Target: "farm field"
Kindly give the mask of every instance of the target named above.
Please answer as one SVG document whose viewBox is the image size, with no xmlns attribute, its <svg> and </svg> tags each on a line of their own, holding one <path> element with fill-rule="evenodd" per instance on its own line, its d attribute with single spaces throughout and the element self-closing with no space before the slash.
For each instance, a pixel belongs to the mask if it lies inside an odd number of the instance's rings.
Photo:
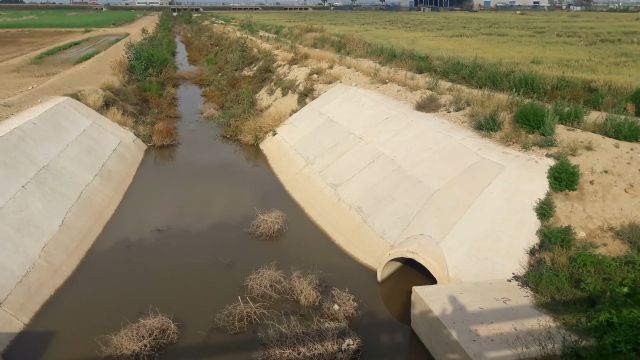
<svg viewBox="0 0 640 360">
<path fill-rule="evenodd" d="M 50 31 L 28 30 L 11 30 L 7 31 L 0 31 L 0 46 L 3 50 L 0 54 L 0 62 L 40 49 L 54 43 L 66 40 L 78 34 L 78 30 L 54 30 Z"/>
<path fill-rule="evenodd" d="M 107 11 L 103 12 L 72 9 L 66 10 L 59 9 L 39 10 L 6 10 L 0 9 L 0 29 L 51 28 L 100 28 L 121 26 L 134 20 L 141 16 L 141 13 L 129 11 Z"/>
<path fill-rule="evenodd" d="M 636 87 L 640 85 L 640 23 L 640 14 L 541 12 L 507 13 L 465 12 L 425 13 L 376 11 L 372 12 L 306 12 L 302 13 L 282 12 L 221 13 L 220 16 L 232 16 L 238 19 L 249 19 L 262 24 L 289 26 L 304 25 L 319 25 L 332 33 L 356 36 L 368 42 L 412 50 L 433 57 L 476 59 L 492 62 L 512 63 L 524 69 L 555 76 L 562 75 L 591 80 L 613 82 L 620 86 L 630 85 Z"/>
</svg>

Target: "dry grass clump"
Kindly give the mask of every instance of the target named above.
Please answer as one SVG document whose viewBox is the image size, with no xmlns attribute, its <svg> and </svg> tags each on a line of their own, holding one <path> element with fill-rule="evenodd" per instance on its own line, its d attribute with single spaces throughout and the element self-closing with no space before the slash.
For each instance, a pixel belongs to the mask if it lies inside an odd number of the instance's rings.
<svg viewBox="0 0 640 360">
<path fill-rule="evenodd" d="M 289 292 L 290 297 L 303 307 L 312 307 L 318 305 L 321 299 L 321 292 L 320 294 L 321 285 L 319 277 L 316 273 L 306 273 L 298 270 L 294 270 L 291 275 L 289 282 L 290 291 Z"/>
<path fill-rule="evenodd" d="M 125 114 L 122 109 L 116 106 L 112 106 L 105 112 L 105 116 L 114 122 L 124 127 L 132 129 L 134 125 L 134 119 L 129 116 Z"/>
<path fill-rule="evenodd" d="M 264 347 L 256 355 L 257 360 L 346 360 L 359 358 L 363 343 L 360 338 L 344 326 L 336 326 L 317 318 L 310 321 L 304 321 L 294 318 L 289 318 L 279 323 L 270 322 L 268 327 L 259 334 Z"/>
<path fill-rule="evenodd" d="M 282 296 L 288 291 L 287 277 L 285 272 L 276 268 L 275 263 L 270 264 L 262 267 L 250 274 L 245 281 L 244 285 L 246 289 L 247 295 L 268 301 L 272 301 Z"/>
<path fill-rule="evenodd" d="M 215 322 L 218 327 L 225 328 L 229 334 L 236 334 L 245 331 L 249 325 L 261 323 L 263 321 L 268 317 L 269 311 L 265 303 L 255 303 L 247 296 L 243 302 L 242 297 L 238 297 L 238 301 L 225 307 L 221 312 L 216 315 Z"/>
<path fill-rule="evenodd" d="M 93 109 L 97 111 L 103 106 L 104 102 L 104 94 L 102 90 L 98 89 L 86 89 L 88 90 L 83 90 L 78 93 L 78 97 L 81 102 Z"/>
<path fill-rule="evenodd" d="M 288 274 L 280 270 L 273 263 L 262 267 L 250 274 L 244 283 L 247 296 L 224 308 L 216 317 L 216 326 L 225 328 L 228 333 L 233 334 L 245 331 L 253 324 L 262 324 L 257 328 L 262 347 L 255 357 L 261 360 L 296 360 L 300 359 L 321 360 L 349 360 L 358 358 L 363 346 L 361 339 L 350 330 L 349 323 L 358 313 L 358 300 L 348 292 L 334 288 L 327 294 L 323 294 L 321 283 L 318 273 L 293 270 Z M 267 300 L 265 304 L 253 299 Z"/>
<path fill-rule="evenodd" d="M 260 239 L 267 240 L 276 237 L 286 230 L 286 215 L 281 211 L 277 209 L 272 209 L 270 210 L 257 210 L 256 218 L 252 222 L 248 230 L 251 234 Z"/>
<path fill-rule="evenodd" d="M 332 287 L 330 297 L 323 304 L 323 316 L 327 319 L 342 323 L 346 323 L 355 317 L 358 313 L 359 304 L 357 298 L 347 291 L 334 288 Z"/>
<path fill-rule="evenodd" d="M 415 110 L 427 113 L 435 112 L 439 111 L 442 107 L 438 95 L 433 94 L 421 97 L 416 103 L 415 106 Z"/>
<path fill-rule="evenodd" d="M 287 119 L 293 109 L 278 109 L 272 108 L 257 116 L 244 122 L 238 123 L 238 140 L 243 143 L 257 146 L 270 133 L 271 133 Z"/>
<path fill-rule="evenodd" d="M 114 334 L 104 336 L 98 340 L 100 354 L 105 357 L 121 359 L 152 359 L 157 357 L 157 353 L 162 350 L 166 346 L 177 342 L 179 335 L 179 330 L 175 322 L 169 317 L 156 311 L 154 312 L 150 311 L 149 315 L 138 319 L 135 323 L 130 323 Z"/>
<path fill-rule="evenodd" d="M 153 145 L 159 147 L 174 145 L 177 143 L 177 131 L 176 127 L 175 122 L 171 121 L 161 121 L 156 123 L 153 127 L 151 138 Z"/>
</svg>

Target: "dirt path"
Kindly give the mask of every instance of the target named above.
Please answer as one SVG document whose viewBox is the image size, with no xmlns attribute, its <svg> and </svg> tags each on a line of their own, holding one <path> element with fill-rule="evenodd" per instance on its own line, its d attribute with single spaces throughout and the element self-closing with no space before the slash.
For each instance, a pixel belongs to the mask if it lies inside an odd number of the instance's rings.
<svg viewBox="0 0 640 360">
<path fill-rule="evenodd" d="M 16 73 L 15 69 L 22 67 L 34 56 L 48 48 L 42 48 L 24 55 L 16 57 L 0 64 L 0 81 L 3 85 L 0 94 L 0 121 L 39 102 L 50 96 L 57 96 L 72 93 L 82 89 L 98 87 L 104 83 L 114 79 L 111 68 L 113 61 L 122 55 L 127 41 L 140 39 L 143 27 L 151 31 L 158 19 L 158 14 L 145 16 L 130 24 L 118 28 L 99 29 L 86 33 L 81 33 L 58 43 L 52 44 L 49 48 L 56 46 L 61 43 L 83 39 L 87 37 L 127 33 L 131 35 L 88 61 L 58 73 L 52 71 L 43 73 L 25 71 Z"/>
</svg>

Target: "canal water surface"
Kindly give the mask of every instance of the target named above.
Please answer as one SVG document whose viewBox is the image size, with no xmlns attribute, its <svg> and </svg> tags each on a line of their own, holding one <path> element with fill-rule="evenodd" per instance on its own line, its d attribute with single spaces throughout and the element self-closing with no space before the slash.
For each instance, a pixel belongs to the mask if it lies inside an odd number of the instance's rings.
<svg viewBox="0 0 640 360">
<path fill-rule="evenodd" d="M 411 285 L 426 282 L 415 269 L 405 268 L 381 286 L 376 281 L 374 272 L 362 266 L 340 250 L 305 214 L 284 189 L 257 148 L 243 146 L 223 140 L 214 124 L 202 119 L 199 110 L 203 102 L 200 89 L 191 83 L 182 83 L 177 92 L 181 118 L 178 123 L 180 144 L 174 148 L 148 149 L 131 185 L 118 208 L 75 272 L 45 305 L 3 355 L 8 359 L 98 359 L 96 337 L 116 331 L 127 321 L 132 321 L 153 308 L 172 315 L 179 324 L 182 335 L 179 342 L 165 350 L 160 359 L 250 359 L 259 346 L 254 333 L 231 336 L 212 326 L 215 313 L 242 293 L 242 282 L 247 275 L 260 266 L 273 262 L 283 269 L 292 267 L 319 271 L 328 285 L 348 289 L 362 301 L 362 315 L 353 326 L 364 342 L 363 359 L 428 359 L 428 354 L 408 325 L 408 298 Z M 245 231 L 256 209 L 280 208 L 288 215 L 288 231 L 278 240 L 262 241 L 252 238 Z M 184 45 L 178 40 L 177 64 L 181 70 L 189 67 Z"/>
</svg>

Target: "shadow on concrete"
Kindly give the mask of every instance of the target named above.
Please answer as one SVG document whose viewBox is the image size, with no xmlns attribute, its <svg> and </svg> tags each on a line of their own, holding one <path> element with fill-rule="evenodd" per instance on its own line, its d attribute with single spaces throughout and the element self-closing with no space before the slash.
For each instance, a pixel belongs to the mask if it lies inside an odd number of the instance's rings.
<svg viewBox="0 0 640 360">
<path fill-rule="evenodd" d="M 423 333 L 421 338 L 425 340 L 425 345 L 434 357 L 452 359 L 480 358 L 498 360 L 540 358 L 550 359 L 559 358 L 558 354 L 570 334 L 554 327 L 549 317 L 541 316 L 541 311 L 529 304 L 509 305 L 512 299 L 496 294 L 495 301 L 504 304 L 495 309 L 486 309 L 481 306 L 473 308 L 462 303 L 455 294 L 447 296 L 450 310 L 435 315 L 432 311 L 425 310 L 412 314 L 413 326 L 417 333 Z M 448 329 L 445 324 L 455 328 L 454 332 Z M 421 324 L 415 324 L 417 318 Z"/>
</svg>

